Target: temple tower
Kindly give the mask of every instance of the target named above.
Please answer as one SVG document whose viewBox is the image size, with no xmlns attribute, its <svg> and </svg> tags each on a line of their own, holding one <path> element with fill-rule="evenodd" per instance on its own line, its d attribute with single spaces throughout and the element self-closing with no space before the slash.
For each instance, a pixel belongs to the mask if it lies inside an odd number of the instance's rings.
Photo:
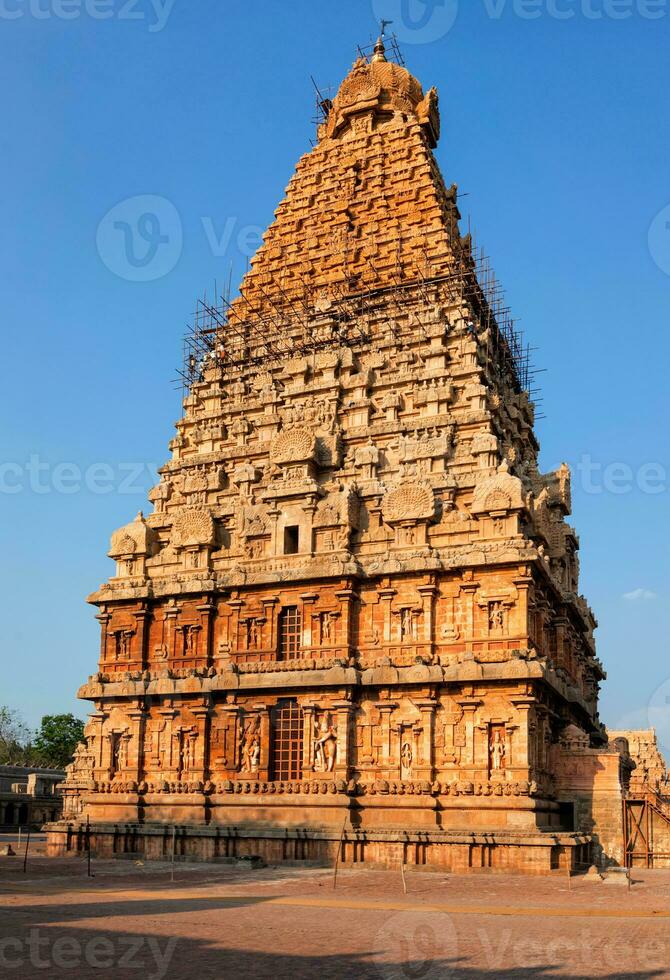
<svg viewBox="0 0 670 980">
<path fill-rule="evenodd" d="M 482 260 L 460 230 L 457 187 L 446 187 L 432 152 L 440 136 L 438 97 L 388 57 L 381 39 L 370 58 L 357 60 L 332 103 L 326 101 L 317 144 L 299 163 L 234 303 L 198 307 L 186 367 L 188 391 L 160 483 L 149 495 L 154 509 L 113 534 L 110 552 L 116 572 L 89 600 L 97 607 L 102 636 L 98 671 L 78 693 L 95 706 L 67 783 L 65 822 L 49 829 L 52 853 L 77 846 L 86 817 L 99 853 L 129 849 L 160 857 L 176 824 L 184 853 L 196 856 L 260 854 L 269 859 L 331 859 L 341 845 L 344 862 L 411 862 L 457 869 L 484 867 L 545 871 L 576 862 L 591 839 L 574 824 L 566 763 L 575 740 L 590 751 L 605 741 L 596 708 L 602 669 L 594 653 L 594 619 L 578 588 L 577 538 L 570 524 L 570 472 L 540 473 L 526 357 Z"/>
</svg>

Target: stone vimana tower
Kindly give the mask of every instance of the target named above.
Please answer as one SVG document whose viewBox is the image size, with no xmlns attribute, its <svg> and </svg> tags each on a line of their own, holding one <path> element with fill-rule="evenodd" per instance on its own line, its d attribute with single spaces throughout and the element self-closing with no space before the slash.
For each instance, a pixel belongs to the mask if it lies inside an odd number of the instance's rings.
<svg viewBox="0 0 670 980">
<path fill-rule="evenodd" d="M 455 869 L 482 867 L 547 871 L 584 861 L 598 818 L 587 784 L 571 785 L 572 759 L 609 751 L 596 709 L 603 674 L 593 646 L 594 619 L 578 588 L 577 538 L 570 524 L 570 477 L 567 467 L 541 474 L 524 354 L 468 237 L 460 232 L 456 187 L 446 187 L 433 154 L 440 133 L 438 98 L 389 57 L 381 40 L 370 57 L 357 60 L 332 103 L 327 100 L 316 146 L 302 158 L 235 301 L 218 310 L 201 303 L 189 343 L 188 392 L 160 483 L 150 494 L 154 510 L 113 533 L 110 552 L 117 571 L 89 600 L 97 606 L 102 638 L 98 671 L 78 693 L 95 705 L 65 787 L 65 820 L 50 827 L 51 854 L 81 847 L 87 817 L 97 853 L 140 852 L 154 858 L 168 854 L 176 824 L 179 853 L 196 857 L 260 855 L 267 860 L 313 860 L 397 864 L 398 860 Z M 621 758 L 611 751 L 615 804 Z"/>
</svg>

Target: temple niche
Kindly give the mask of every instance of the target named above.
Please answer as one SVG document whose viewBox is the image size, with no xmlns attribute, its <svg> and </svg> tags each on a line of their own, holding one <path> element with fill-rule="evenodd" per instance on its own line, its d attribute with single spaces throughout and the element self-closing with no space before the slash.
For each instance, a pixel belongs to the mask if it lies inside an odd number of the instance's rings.
<svg viewBox="0 0 670 980">
<path fill-rule="evenodd" d="M 78 692 L 93 705 L 85 740 L 67 777 L 65 821 L 49 828 L 52 854 L 78 847 L 82 822 L 90 821 L 93 847 L 103 855 L 130 849 L 158 858 L 165 855 L 166 828 L 178 824 L 184 853 L 196 858 L 257 853 L 271 860 L 332 860 L 339 847 L 343 863 L 396 864 L 399 855 L 432 867 L 547 872 L 585 861 L 599 830 L 583 805 L 590 771 L 575 788 L 569 761 L 611 753 L 596 707 L 604 673 L 594 647 L 595 617 L 579 592 L 578 539 L 570 524 L 570 471 L 541 472 L 525 363 L 486 286 L 468 235 L 460 233 L 457 188 L 444 183 L 433 153 L 440 132 L 437 95 L 388 58 L 381 41 L 370 58 L 357 61 L 321 123 L 317 145 L 301 158 L 237 298 L 226 311 L 201 306 L 193 326 L 184 409 L 159 482 L 149 495 L 153 510 L 112 534 L 113 575 L 92 595 L 101 635 L 97 670 Z"/>
</svg>

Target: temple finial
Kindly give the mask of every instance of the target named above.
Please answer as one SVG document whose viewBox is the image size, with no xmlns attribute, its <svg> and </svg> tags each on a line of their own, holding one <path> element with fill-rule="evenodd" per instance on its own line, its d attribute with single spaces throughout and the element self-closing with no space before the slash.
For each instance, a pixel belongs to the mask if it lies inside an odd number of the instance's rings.
<svg viewBox="0 0 670 980">
<path fill-rule="evenodd" d="M 381 33 L 375 45 L 372 60 L 374 62 L 385 62 L 386 60 L 384 40 L 386 29 L 386 27 L 394 23 L 390 20 L 381 20 Z"/>
<path fill-rule="evenodd" d="M 372 62 L 386 62 L 385 47 L 383 40 L 383 34 L 378 39 L 375 45 L 372 59 Z"/>
</svg>

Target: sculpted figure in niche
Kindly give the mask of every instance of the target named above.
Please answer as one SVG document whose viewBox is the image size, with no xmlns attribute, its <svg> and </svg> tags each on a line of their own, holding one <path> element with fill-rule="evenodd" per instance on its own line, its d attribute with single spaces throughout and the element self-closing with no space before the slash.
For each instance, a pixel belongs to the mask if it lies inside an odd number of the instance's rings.
<svg viewBox="0 0 670 980">
<path fill-rule="evenodd" d="M 256 715 L 249 719 L 245 725 L 244 730 L 241 747 L 241 771 L 250 773 L 256 772 L 259 766 L 260 752 L 260 716 Z"/>
<path fill-rule="evenodd" d="M 492 732 L 489 745 L 490 763 L 490 769 L 494 772 L 499 772 L 505 768 L 505 743 L 502 731 L 498 728 Z"/>
<path fill-rule="evenodd" d="M 198 628 L 194 626 L 183 626 L 183 657 L 194 656 L 197 654 L 197 638 Z"/>
<path fill-rule="evenodd" d="M 259 622 L 255 619 L 247 620 L 247 645 L 248 649 L 258 649 L 261 645 L 261 630 Z"/>
<path fill-rule="evenodd" d="M 408 740 L 402 743 L 401 752 L 401 778 L 410 778 L 412 773 L 412 769 L 413 755 L 411 743 Z"/>
<path fill-rule="evenodd" d="M 315 757 L 315 771 L 332 772 L 336 761 L 337 749 L 337 730 L 332 723 L 332 717 L 328 712 L 321 721 L 316 720 L 315 725 L 314 753 Z"/>
<path fill-rule="evenodd" d="M 400 613 L 400 628 L 401 640 L 416 641 L 416 617 L 414 611 L 410 608 L 403 608 Z"/>
<path fill-rule="evenodd" d="M 121 733 L 115 732 L 110 735 L 110 766 L 112 773 L 117 774 L 123 767 L 123 737 Z"/>
<path fill-rule="evenodd" d="M 494 602 L 489 604 L 489 628 L 491 632 L 502 632 L 505 624 L 505 613 L 503 604 L 499 602 Z"/>
<path fill-rule="evenodd" d="M 181 730 L 178 734 L 179 746 L 179 760 L 178 765 L 180 778 L 191 770 L 193 764 L 194 748 L 194 737 L 190 732 Z"/>
<path fill-rule="evenodd" d="M 320 620 L 321 624 L 321 644 L 329 643 L 331 641 L 332 633 L 332 621 L 330 613 L 326 612 L 321 614 Z"/>
<path fill-rule="evenodd" d="M 132 635 L 132 631 L 122 630 L 117 630 L 112 634 L 115 641 L 115 661 L 117 661 L 128 659 L 130 655 L 130 642 Z"/>
<path fill-rule="evenodd" d="M 250 559 L 257 559 L 263 557 L 265 550 L 265 542 L 261 539 L 247 539 L 244 546 L 245 556 Z"/>
</svg>

